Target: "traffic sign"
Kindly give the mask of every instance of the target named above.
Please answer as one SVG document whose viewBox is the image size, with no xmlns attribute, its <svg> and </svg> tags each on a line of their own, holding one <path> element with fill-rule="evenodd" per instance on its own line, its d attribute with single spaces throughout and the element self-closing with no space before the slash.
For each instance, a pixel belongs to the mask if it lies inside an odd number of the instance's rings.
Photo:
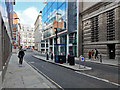
<svg viewBox="0 0 120 90">
<path fill-rule="evenodd" d="M 81 61 L 84 61 L 84 57 L 81 57 Z"/>
</svg>

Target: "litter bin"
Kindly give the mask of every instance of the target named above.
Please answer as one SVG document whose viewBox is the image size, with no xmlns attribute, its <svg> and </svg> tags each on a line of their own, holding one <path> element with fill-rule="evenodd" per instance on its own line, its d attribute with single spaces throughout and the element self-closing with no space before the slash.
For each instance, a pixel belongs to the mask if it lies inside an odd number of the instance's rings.
<svg viewBox="0 0 120 90">
<path fill-rule="evenodd" d="M 58 59 L 59 63 L 66 63 L 66 56 L 64 55 L 58 55 Z"/>
<path fill-rule="evenodd" d="M 75 65 L 75 61 L 74 56 L 69 56 L 69 60 L 67 61 L 69 61 L 69 65 Z"/>
</svg>

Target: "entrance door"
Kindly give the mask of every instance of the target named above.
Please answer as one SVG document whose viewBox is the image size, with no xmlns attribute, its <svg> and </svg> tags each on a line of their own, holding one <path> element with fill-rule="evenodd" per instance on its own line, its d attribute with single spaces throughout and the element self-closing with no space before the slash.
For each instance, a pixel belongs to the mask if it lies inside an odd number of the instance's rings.
<svg viewBox="0 0 120 90">
<path fill-rule="evenodd" d="M 115 59 L 115 44 L 110 44 L 106 45 L 108 46 L 109 58 L 110 59 Z"/>
</svg>

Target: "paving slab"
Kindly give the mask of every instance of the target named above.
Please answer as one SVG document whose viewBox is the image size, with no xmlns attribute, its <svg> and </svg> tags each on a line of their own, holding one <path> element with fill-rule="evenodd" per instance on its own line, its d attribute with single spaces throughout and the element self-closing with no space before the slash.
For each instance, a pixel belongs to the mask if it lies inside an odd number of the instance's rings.
<svg viewBox="0 0 120 90">
<path fill-rule="evenodd" d="M 120 64 L 118 60 L 114 59 L 107 59 L 109 60 L 104 59 L 103 58 L 102 63 L 98 60 L 96 59 L 93 60 L 86 58 L 85 62 L 86 61 L 87 62 L 91 62 L 100 64 L 103 64 L 115 66 L 119 66 L 119 64 Z M 79 58 L 74 58 L 77 60 L 79 60 Z"/>
<path fill-rule="evenodd" d="M 71 69 L 76 71 L 87 70 L 91 70 L 93 68 L 85 66 L 76 64 L 74 65 L 70 65 L 67 63 L 59 64 L 61 63 L 55 63 L 53 59 L 52 61 L 49 57 L 49 60 L 46 60 L 46 57 L 35 55 L 33 55 L 33 57 L 43 60 L 47 62 L 48 62 L 61 66 Z"/>
<path fill-rule="evenodd" d="M 86 62 L 91 62 L 101 64 L 103 64 L 115 66 L 120 66 L 120 64 L 119 60 L 113 59 L 104 59 L 103 58 L 102 63 L 98 60 L 93 59 L 95 60 L 93 60 L 86 58 L 85 59 Z M 41 54 L 41 53 L 35 50 L 33 50 L 35 53 L 40 54 Z M 77 57 L 75 57 L 75 60 L 79 60 L 79 58 Z M 45 55 L 47 54 L 42 54 Z"/>
<path fill-rule="evenodd" d="M 54 85 L 42 75 L 35 70 L 28 64 L 24 61 L 22 66 L 18 64 L 18 61 L 17 54 L 13 54 L 11 57 L 10 61 L 8 65 L 8 68 L 6 72 L 4 81 L 2 87 L 5 88 L 58 88 Z"/>
</svg>

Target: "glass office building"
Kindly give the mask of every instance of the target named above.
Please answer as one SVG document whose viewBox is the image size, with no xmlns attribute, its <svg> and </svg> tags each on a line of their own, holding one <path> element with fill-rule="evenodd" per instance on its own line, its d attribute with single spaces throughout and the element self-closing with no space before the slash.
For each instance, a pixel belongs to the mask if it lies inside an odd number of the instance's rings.
<svg viewBox="0 0 120 90">
<path fill-rule="evenodd" d="M 12 41 L 11 43 L 12 39 L 12 29 L 13 23 L 12 25 L 13 18 L 12 20 L 13 14 L 12 15 L 13 9 L 13 5 L 15 5 L 15 2 L 11 0 L 0 0 L 0 79 L 2 76 L 2 80 L 4 79 L 4 75 L 6 70 L 7 69 L 2 67 L 7 67 L 8 63 L 7 65 L 8 61 L 7 61 L 9 57 L 10 55 L 11 57 L 12 47 L 11 49 L 12 45 Z M 0 85 L 2 85 L 1 83 L 1 79 L 0 81 Z"/>
<path fill-rule="evenodd" d="M 48 46 L 45 51 L 48 52 L 53 52 L 55 55 L 56 53 L 60 55 L 60 54 L 67 55 L 69 53 L 74 56 L 78 55 L 75 53 L 77 52 L 76 47 L 76 40 L 77 40 L 76 36 L 77 32 L 76 34 L 77 28 L 77 17 L 76 2 L 71 2 L 74 4 L 72 4 L 66 0 L 54 0 L 51 2 L 50 2 L 51 0 L 48 0 L 48 1 L 45 7 L 43 8 L 42 13 L 42 20 L 43 40 L 44 38 L 46 45 L 45 45 L 46 47 L 48 43 Z M 68 12 L 70 8 L 73 8 L 71 14 L 68 13 L 70 12 Z M 57 40 L 56 37 L 56 29 L 57 31 Z M 74 45 L 72 46 L 70 47 L 70 44 Z M 68 21 L 71 22 L 73 23 L 68 23 Z M 46 41 L 47 39 L 48 41 L 48 42 Z M 57 41 L 57 45 L 56 43 Z M 70 37 L 72 38 L 69 38 Z M 72 50 L 71 48 L 72 47 Z"/>
</svg>

